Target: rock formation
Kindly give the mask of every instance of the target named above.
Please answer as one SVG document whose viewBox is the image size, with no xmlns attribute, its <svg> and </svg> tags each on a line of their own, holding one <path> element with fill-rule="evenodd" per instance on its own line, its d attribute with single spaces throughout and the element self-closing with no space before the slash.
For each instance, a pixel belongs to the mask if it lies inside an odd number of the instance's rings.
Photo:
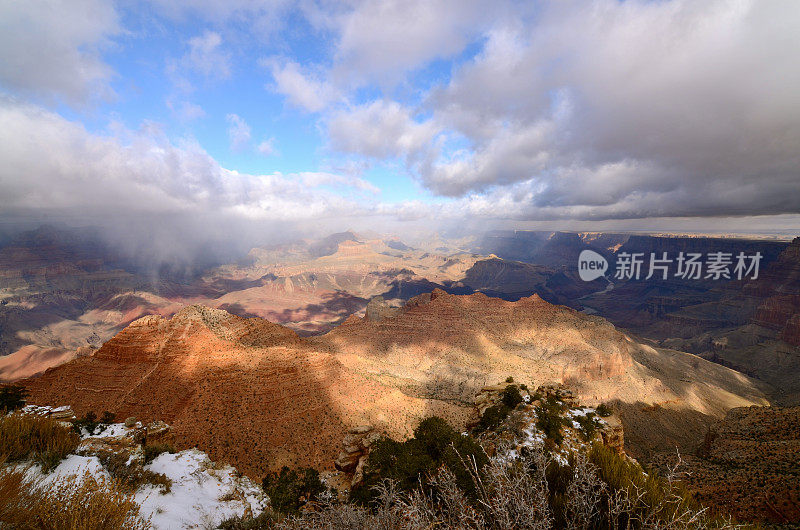
<svg viewBox="0 0 800 530">
<path fill-rule="evenodd" d="M 285 464 L 330 467 L 340 450 L 347 431 L 366 424 L 395 438 L 407 437 L 422 418 L 438 414 L 459 427 L 468 421 L 474 394 L 489 382 L 511 377 L 532 387 L 550 383 L 570 385 L 582 403 L 593 404 L 612 399 L 628 403 L 660 404 L 676 413 L 689 410 L 704 418 L 721 417 L 728 408 L 765 402 L 759 389 L 743 375 L 684 353 L 657 349 L 636 342 L 602 319 L 550 304 L 535 296 L 512 303 L 480 294 L 456 296 L 438 290 L 410 301 L 398 314 L 376 321 L 355 317 L 325 336 L 304 338 L 284 327 L 258 318 L 246 319 L 201 306 L 188 306 L 169 319 L 151 315 L 135 321 L 91 356 L 76 359 L 26 382 L 32 404 L 69 403 L 78 414 L 108 410 L 123 418 L 134 415 L 145 424 L 160 418 L 170 424 L 178 446 L 198 446 L 217 460 L 227 460 L 254 477 Z"/>
<path fill-rule="evenodd" d="M 199 446 L 219 460 L 227 460 L 255 478 L 269 469 L 300 465 L 330 466 L 348 429 L 369 423 L 398 437 L 406 436 L 421 419 L 430 414 L 439 414 L 462 421 L 468 414 L 454 405 L 412 397 L 347 369 L 332 354 L 310 346 L 289 329 L 258 318 L 246 319 L 201 306 L 188 306 L 170 319 L 152 315 L 137 320 L 98 350 L 93 357 L 79 358 L 28 381 L 31 403 L 69 403 L 79 416 L 89 411 L 111 410 L 120 418 L 135 416 L 145 425 L 160 418 L 171 425 L 178 447 Z"/>
<path fill-rule="evenodd" d="M 353 313 L 363 311 L 369 298 L 379 295 L 400 301 L 438 286 L 452 287 L 481 256 L 459 251 L 443 255 L 414 249 L 398 241 L 342 233 L 317 241 L 297 242 L 268 249 L 254 248 L 244 260 L 203 270 L 203 263 L 191 263 L 204 272 L 179 276 L 159 269 L 158 274 L 122 258 L 97 239 L 96 234 L 41 228 L 0 244 L 0 383 L 32 376 L 95 349 L 139 317 L 150 314 L 171 316 L 186 304 L 201 303 L 245 317 L 259 316 L 285 325 L 303 334 L 323 333 Z"/>
<path fill-rule="evenodd" d="M 334 463 L 334 467 L 338 470 L 351 475 L 349 487 L 358 487 L 363 481 L 363 474 L 368 458 L 371 445 L 382 436 L 369 425 L 355 427 L 349 430 L 342 442 L 342 449 Z"/>
<path fill-rule="evenodd" d="M 798 237 L 781 253 L 777 260 L 766 269 L 761 277 L 745 286 L 745 292 L 765 297 L 764 302 L 759 306 L 753 319 L 756 324 L 779 331 L 781 340 L 796 346 L 800 346 L 800 237 Z"/>
</svg>

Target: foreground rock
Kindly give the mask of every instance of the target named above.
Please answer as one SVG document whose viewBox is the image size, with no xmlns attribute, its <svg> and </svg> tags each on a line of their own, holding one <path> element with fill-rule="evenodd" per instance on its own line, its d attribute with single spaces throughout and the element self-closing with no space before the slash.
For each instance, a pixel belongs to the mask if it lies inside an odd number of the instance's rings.
<svg viewBox="0 0 800 530">
<path fill-rule="evenodd" d="M 619 418 L 609 409 L 602 407 L 602 415 L 596 409 L 581 405 L 569 389 L 561 385 L 542 385 L 532 392 L 526 386 L 512 381 L 483 387 L 474 399 L 474 417 L 469 420 L 467 428 L 477 439 L 488 456 L 510 460 L 519 456 L 527 449 L 538 449 L 543 445 L 557 461 L 565 464 L 573 452 L 585 453 L 595 444 L 601 444 L 614 450 L 617 454 L 625 455 L 623 428 Z M 346 492 L 363 485 L 365 471 L 369 464 L 370 451 L 383 434 L 376 431 L 370 426 L 361 426 L 348 432 L 342 443 L 342 449 L 335 462 L 335 467 L 341 473 L 329 473 L 325 476 L 327 483 L 339 489 L 341 498 L 346 498 Z M 539 420 L 539 414 L 553 413 L 558 427 L 557 432 L 548 432 L 542 429 Z M 512 405 L 507 405 L 501 418 L 487 426 L 481 417 L 494 415 L 493 410 L 508 404 L 508 396 L 515 396 Z"/>
<path fill-rule="evenodd" d="M 603 405 L 600 412 L 595 408 L 582 405 L 569 388 L 562 385 L 543 385 L 531 392 L 527 386 L 508 381 L 503 383 L 484 387 L 475 399 L 475 416 L 471 426 L 478 435 L 491 457 L 497 451 L 505 452 L 507 457 L 516 457 L 526 448 L 542 444 L 561 462 L 566 462 L 572 452 L 580 451 L 585 452 L 596 442 L 614 450 L 617 454 L 624 455 L 624 430 L 619 417 L 610 409 Z M 521 400 L 498 424 L 492 424 L 487 428 L 485 416 L 508 401 L 508 396 L 518 393 Z M 557 428 L 548 433 L 540 422 L 541 415 L 552 415 Z"/>
<path fill-rule="evenodd" d="M 349 431 L 342 442 L 342 450 L 339 454 L 334 464 L 336 469 L 350 475 L 348 489 L 361 485 L 363 481 L 363 472 L 368 460 L 369 451 L 372 444 L 380 438 L 381 434 L 376 431 L 370 426 L 359 426 Z"/>
</svg>

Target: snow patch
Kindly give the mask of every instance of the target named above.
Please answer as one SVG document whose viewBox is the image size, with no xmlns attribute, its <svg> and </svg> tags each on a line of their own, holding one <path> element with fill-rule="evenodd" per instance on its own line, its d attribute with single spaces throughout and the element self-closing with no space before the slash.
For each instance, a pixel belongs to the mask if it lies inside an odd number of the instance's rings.
<svg viewBox="0 0 800 530">
<path fill-rule="evenodd" d="M 74 477 L 77 484 L 82 483 L 87 474 L 99 480 L 104 479 L 110 480 L 111 477 L 103 467 L 98 458 L 93 456 L 88 457 L 70 454 L 55 468 L 48 474 L 42 473 L 40 465 L 32 465 L 27 470 L 27 477 L 33 481 L 44 486 L 49 485 L 70 477 Z"/>
<path fill-rule="evenodd" d="M 144 487 L 137 492 L 135 499 L 141 506 L 140 514 L 149 519 L 155 529 L 184 529 L 215 525 L 230 517 L 248 515 L 257 516 L 268 506 L 268 499 L 261 489 L 248 478 L 240 475 L 232 466 L 213 464 L 206 454 L 196 449 L 191 449 L 174 454 L 162 453 L 144 468 L 157 473 L 163 473 L 173 481 L 170 493 L 161 495 L 155 486 Z"/>
</svg>

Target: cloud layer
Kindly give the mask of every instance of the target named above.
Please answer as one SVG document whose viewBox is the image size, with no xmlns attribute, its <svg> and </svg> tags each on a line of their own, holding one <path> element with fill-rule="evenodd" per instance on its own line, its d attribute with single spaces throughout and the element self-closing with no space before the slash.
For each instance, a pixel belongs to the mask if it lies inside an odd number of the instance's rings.
<svg viewBox="0 0 800 530">
<path fill-rule="evenodd" d="M 362 155 L 407 157 L 409 170 L 434 194 L 464 198 L 464 203 L 487 215 L 495 204 L 495 211 L 526 219 L 594 219 L 660 216 L 702 216 L 796 213 L 800 210 L 800 66 L 794 51 L 800 48 L 800 5 L 790 1 L 674 1 L 660 2 L 600 0 L 588 5 L 578 1 L 545 2 L 531 19 L 497 19 L 487 33 L 480 53 L 456 69 L 451 79 L 427 92 L 421 102 L 405 109 L 392 102 L 375 102 L 336 113 L 327 124 L 333 149 Z M 456 148 L 444 148 L 433 137 L 457 139 Z M 430 116 L 419 120 L 408 118 L 421 110 Z"/>
<path fill-rule="evenodd" d="M 153 0 L 155 33 L 168 36 L 173 26 L 186 28 L 160 66 L 167 74 L 165 106 L 186 135 L 149 121 L 100 133 L 88 132 L 82 121 L 98 123 L 93 104 L 114 97 L 113 82 L 120 74 L 110 66 L 109 51 L 124 52 L 128 4 L 78 0 L 71 2 L 0 2 L 0 217 L 72 212 L 123 217 L 178 214 L 275 223 L 304 223 L 385 219 L 454 223 L 470 218 L 478 222 L 581 221 L 696 218 L 700 230 L 709 217 L 800 215 L 800 3 L 790 0 L 619 0 L 518 2 L 510 0 L 351 0 L 347 2 L 234 1 L 202 0 L 178 4 Z M 281 112 L 303 121 L 290 138 L 319 136 L 319 144 L 308 149 L 309 168 L 253 174 L 222 165 L 195 139 L 189 124 L 216 119 L 226 150 L 242 159 L 253 156 L 270 163 L 295 146 L 263 123 Z M 394 184 L 420 191 L 406 200 L 385 201 Z M 212 105 L 199 105 L 204 90 L 217 91 Z M 261 108 L 256 92 L 283 108 Z M 372 169 L 391 176 L 370 182 Z"/>
<path fill-rule="evenodd" d="M 99 218 L 124 214 L 146 215 L 175 213 L 198 214 L 222 214 L 269 221 L 297 221 L 330 217 L 347 217 L 361 213 L 351 198 L 319 188 L 325 184 L 362 191 L 369 188 L 363 180 L 312 172 L 293 175 L 277 173 L 258 175 L 247 174 L 223 168 L 194 141 L 188 140 L 175 144 L 156 129 L 144 129 L 137 131 L 117 130 L 114 135 L 104 136 L 89 133 L 83 127 L 41 107 L 0 97 L 0 158 L 4 165 L 0 178 L 0 209 L 4 214 L 57 211 L 83 212 Z M 238 124 L 233 118 L 234 141 Z"/>
</svg>

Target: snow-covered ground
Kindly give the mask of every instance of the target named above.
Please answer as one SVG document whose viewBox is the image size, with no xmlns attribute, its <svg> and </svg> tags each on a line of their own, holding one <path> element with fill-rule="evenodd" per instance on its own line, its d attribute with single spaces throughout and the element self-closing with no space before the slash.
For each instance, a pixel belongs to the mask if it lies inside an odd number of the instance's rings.
<svg viewBox="0 0 800 530">
<path fill-rule="evenodd" d="M 592 443 L 583 439 L 579 432 L 582 428 L 581 424 L 574 418 L 585 417 L 591 414 L 596 424 L 601 427 L 608 423 L 596 414 L 596 409 L 589 407 L 575 407 L 567 410 L 563 413 L 562 418 L 570 420 L 571 429 L 563 429 L 564 440 L 560 446 L 551 450 L 552 457 L 562 465 L 566 465 L 571 452 L 580 449 L 586 450 Z M 518 458 L 522 449 L 527 448 L 541 447 L 545 442 L 546 437 L 544 433 L 540 431 L 536 424 L 537 416 L 535 409 L 527 408 L 525 412 L 527 426 L 521 432 L 520 436 L 514 442 L 514 447 L 509 448 L 502 454 L 498 454 L 498 458 L 510 462 Z"/>
<path fill-rule="evenodd" d="M 150 520 L 155 529 L 175 529 L 194 528 L 216 525 L 230 517 L 248 515 L 257 516 L 267 507 L 268 500 L 261 488 L 246 477 L 242 476 L 232 466 L 219 466 L 210 461 L 206 454 L 196 449 L 189 449 L 176 454 L 162 453 L 144 468 L 157 473 L 163 473 L 173 481 L 170 493 L 161 495 L 157 487 L 150 485 L 140 488 L 135 498 L 141 507 L 140 513 Z"/>
<path fill-rule="evenodd" d="M 43 416 L 47 415 L 51 413 L 58 413 L 70 411 L 71 413 L 71 409 L 69 406 L 55 407 L 43 406 L 31 405 L 27 405 L 21 409 L 22 413 L 34 415 Z"/>
<path fill-rule="evenodd" d="M 140 506 L 140 514 L 143 519 L 149 520 L 155 530 L 171 530 L 215 527 L 224 520 L 236 516 L 258 516 L 268 505 L 268 498 L 260 487 L 247 477 L 240 475 L 234 467 L 215 463 L 203 452 L 196 449 L 189 449 L 174 454 L 163 453 L 144 466 L 145 470 L 164 474 L 173 482 L 169 493 L 162 494 L 158 486 L 148 484 L 139 488 L 135 494 L 135 500 Z M 28 469 L 29 476 L 44 485 L 73 475 L 79 481 L 88 474 L 98 479 L 111 479 L 110 475 L 102 465 L 98 457 L 91 454 L 93 445 L 132 436 L 134 429 L 115 422 L 93 436 L 83 428 L 81 448 L 66 458 L 49 474 L 43 474 L 38 465 L 31 465 Z M 48 407 L 31 407 L 24 411 L 31 414 L 44 415 L 54 410 Z"/>
<path fill-rule="evenodd" d="M 90 475 L 100 480 L 102 478 L 110 480 L 111 477 L 103 467 L 98 458 L 94 456 L 84 456 L 72 454 L 66 458 L 53 470 L 48 475 L 41 472 L 39 466 L 35 465 L 31 466 L 28 470 L 28 476 L 39 484 L 44 486 L 58 481 L 61 479 L 74 476 L 80 483 L 83 477 Z"/>
</svg>

